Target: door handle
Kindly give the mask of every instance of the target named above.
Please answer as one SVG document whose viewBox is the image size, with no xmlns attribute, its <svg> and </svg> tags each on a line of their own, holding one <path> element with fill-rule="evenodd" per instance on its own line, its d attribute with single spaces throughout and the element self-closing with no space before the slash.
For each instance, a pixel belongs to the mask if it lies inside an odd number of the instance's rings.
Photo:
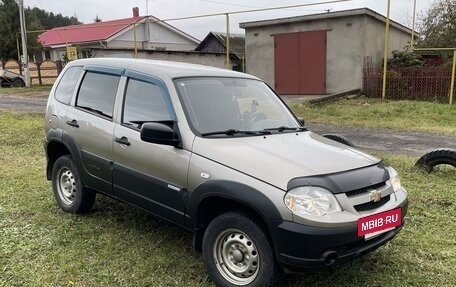
<svg viewBox="0 0 456 287">
<path fill-rule="evenodd" d="M 66 125 L 67 124 L 73 127 L 78 128 L 79 128 L 79 126 L 78 122 L 74 119 L 71 121 L 66 121 Z"/>
<path fill-rule="evenodd" d="M 116 142 L 123 145 L 130 146 L 131 144 L 128 139 L 129 138 L 124 137 L 118 138 L 116 136 L 115 141 Z"/>
</svg>

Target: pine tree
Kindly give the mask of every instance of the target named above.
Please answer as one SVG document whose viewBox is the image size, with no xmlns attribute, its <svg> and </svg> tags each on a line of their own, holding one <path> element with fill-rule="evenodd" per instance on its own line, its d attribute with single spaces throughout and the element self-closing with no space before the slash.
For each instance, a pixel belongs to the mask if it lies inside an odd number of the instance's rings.
<svg viewBox="0 0 456 287">
<path fill-rule="evenodd" d="M 17 2 L 14 0 L 0 0 L 0 60 L 18 59 L 17 46 L 17 41 L 18 39 L 21 46 L 20 36 L 21 38 L 20 31 L 19 10 Z M 40 9 L 27 7 L 25 10 L 26 26 L 28 32 L 27 37 L 27 43 L 29 55 L 32 55 L 40 51 L 42 47 L 37 38 L 40 32 L 31 32 L 34 31 L 39 31 L 45 29 L 50 29 L 57 27 L 80 24 L 76 16 L 67 17 Z"/>
<path fill-rule="evenodd" d="M 20 33 L 19 10 L 17 3 L 13 0 L 0 0 L 0 35 L 2 35 L 0 39 L 0 59 L 6 60 L 11 59 L 18 59 L 16 39 L 16 35 L 20 36 L 19 31 Z"/>
</svg>

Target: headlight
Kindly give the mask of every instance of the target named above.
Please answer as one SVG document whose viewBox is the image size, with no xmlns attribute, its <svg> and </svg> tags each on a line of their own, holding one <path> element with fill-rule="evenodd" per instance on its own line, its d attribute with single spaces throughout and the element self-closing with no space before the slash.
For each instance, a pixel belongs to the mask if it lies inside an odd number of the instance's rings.
<svg viewBox="0 0 456 287">
<path fill-rule="evenodd" d="M 398 191 L 402 186 L 401 183 L 400 178 L 396 170 L 393 168 L 389 166 L 385 168 L 388 171 L 390 178 L 389 180 L 391 185 L 393 188 L 394 192 Z"/>
<path fill-rule="evenodd" d="M 319 187 L 306 186 L 304 187 L 299 187 L 291 190 L 285 195 L 284 200 L 285 205 L 295 214 L 298 215 L 303 216 L 307 215 L 322 216 L 328 213 L 333 213 L 341 211 L 341 207 L 333 194 L 327 190 Z"/>
</svg>

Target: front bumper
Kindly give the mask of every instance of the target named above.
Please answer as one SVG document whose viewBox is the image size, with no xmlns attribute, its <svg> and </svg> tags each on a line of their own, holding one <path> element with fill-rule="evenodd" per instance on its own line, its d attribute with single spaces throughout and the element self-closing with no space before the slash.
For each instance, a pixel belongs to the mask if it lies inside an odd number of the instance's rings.
<svg viewBox="0 0 456 287">
<path fill-rule="evenodd" d="M 389 241 L 401 230 L 404 223 L 409 201 L 405 200 L 400 206 L 402 209 L 402 224 L 393 230 L 389 231 L 369 240 L 365 240 L 364 237 L 358 237 L 357 232 L 357 227 L 327 228 L 306 226 L 298 223 L 286 221 L 274 222 L 273 235 L 274 245 L 279 264 L 286 270 L 295 271 L 312 268 L 324 268 L 352 260 L 377 248 Z"/>
</svg>

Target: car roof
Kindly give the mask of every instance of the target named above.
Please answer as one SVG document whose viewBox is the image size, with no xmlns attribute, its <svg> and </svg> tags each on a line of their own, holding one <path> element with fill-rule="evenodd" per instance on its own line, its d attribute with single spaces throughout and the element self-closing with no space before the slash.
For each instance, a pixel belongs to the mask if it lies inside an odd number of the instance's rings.
<svg viewBox="0 0 456 287">
<path fill-rule="evenodd" d="M 133 70 L 144 73 L 154 75 L 163 73 L 167 75 L 172 79 L 176 78 L 205 76 L 220 77 L 233 77 L 238 78 L 259 79 L 251 75 L 239 72 L 207 66 L 201 65 L 177 62 L 143 59 L 110 58 L 91 58 L 89 59 L 84 59 L 72 61 L 69 65 L 97 65 L 118 68 L 123 68 Z"/>
</svg>

